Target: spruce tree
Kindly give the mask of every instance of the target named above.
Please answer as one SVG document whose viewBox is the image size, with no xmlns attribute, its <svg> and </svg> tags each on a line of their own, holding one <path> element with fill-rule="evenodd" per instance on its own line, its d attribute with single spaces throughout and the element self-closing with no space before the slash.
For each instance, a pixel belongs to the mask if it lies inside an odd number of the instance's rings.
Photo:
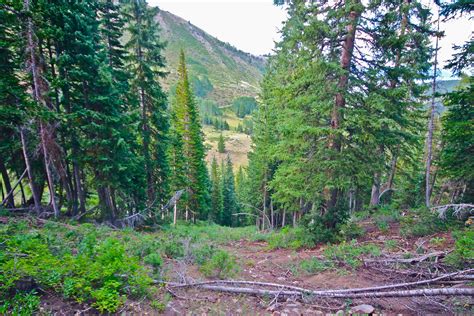
<svg viewBox="0 0 474 316">
<path fill-rule="evenodd" d="M 159 83 L 159 79 L 165 76 L 162 52 L 164 45 L 160 40 L 159 31 L 159 26 L 155 19 L 158 9 L 147 6 L 146 0 L 132 1 L 123 1 L 123 10 L 126 17 L 126 29 L 130 36 L 125 45 L 128 52 L 127 68 L 131 74 L 130 87 L 140 110 L 140 139 L 142 147 L 142 155 L 144 162 L 147 185 L 147 208 L 157 211 L 165 204 L 169 194 L 169 164 L 167 155 L 169 142 L 169 118 L 167 112 L 167 98 Z"/>
<path fill-rule="evenodd" d="M 238 208 L 235 191 L 235 186 L 232 162 L 228 154 L 225 163 L 223 162 L 222 168 L 223 172 L 222 179 L 223 203 L 223 207 L 221 219 L 221 224 L 227 226 L 232 226 L 236 221 L 235 214 L 238 213 Z"/>
<path fill-rule="evenodd" d="M 218 140 L 217 148 L 219 153 L 225 153 L 226 150 L 225 145 L 225 141 L 223 136 L 222 133 L 221 133 Z"/>
<path fill-rule="evenodd" d="M 210 219 L 215 222 L 220 222 L 221 218 L 222 218 L 223 206 L 222 175 L 219 169 L 219 166 L 215 157 L 213 157 L 211 164 L 211 208 L 209 216 Z"/>
<path fill-rule="evenodd" d="M 209 183 L 206 164 L 205 163 L 205 150 L 203 142 L 203 136 L 201 128 L 201 123 L 195 98 L 191 89 L 186 66 L 184 52 L 181 50 L 178 69 L 178 80 L 174 102 L 172 106 L 173 130 L 176 135 L 175 138 L 179 139 L 178 146 L 173 151 L 183 154 L 184 166 L 182 167 L 173 166 L 174 169 L 182 169 L 187 177 L 186 184 L 186 188 L 187 195 L 184 200 L 184 205 L 186 212 L 186 220 L 189 216 L 189 211 L 197 215 L 198 218 L 207 219 L 210 205 L 209 188 Z"/>
</svg>

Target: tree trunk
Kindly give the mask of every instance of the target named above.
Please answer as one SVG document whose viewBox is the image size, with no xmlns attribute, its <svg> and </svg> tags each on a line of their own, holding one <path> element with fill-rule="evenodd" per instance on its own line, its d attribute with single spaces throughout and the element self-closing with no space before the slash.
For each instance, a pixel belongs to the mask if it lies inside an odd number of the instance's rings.
<svg viewBox="0 0 474 316">
<path fill-rule="evenodd" d="M 0 172 L 2 176 L 4 184 L 5 184 L 5 188 L 7 196 L 6 205 L 9 208 L 13 208 L 15 207 L 14 198 L 13 194 L 9 194 L 12 190 L 11 184 L 7 169 L 6 168 L 2 160 L 0 160 Z M 2 200 L 6 199 L 4 198 L 6 197 L 2 196 Z M 3 186 L 2 188 L 2 194 L 3 192 Z"/>
<path fill-rule="evenodd" d="M 280 226 L 284 227 L 286 223 L 285 224 L 286 218 L 286 209 L 283 210 L 282 221 L 282 225 Z"/>
<path fill-rule="evenodd" d="M 428 124 L 428 129 L 426 145 L 427 149 L 426 164 L 425 187 L 425 203 L 426 207 L 430 207 L 431 187 L 430 178 L 432 159 L 432 145 L 433 141 L 434 121 L 435 116 L 436 94 L 436 87 L 437 67 L 437 63 L 439 43 L 439 37 L 436 33 L 436 41 L 434 55 L 434 71 L 432 85 L 432 91 L 430 111 L 430 116 Z M 437 32 L 439 32 L 439 20 L 440 18 L 438 13 Z"/>
<path fill-rule="evenodd" d="M 34 30 L 32 18 L 27 14 L 27 50 L 29 54 L 28 61 L 30 69 L 32 75 L 33 87 L 32 91 L 33 99 L 47 108 L 44 96 L 48 92 L 47 89 L 46 84 L 42 78 L 42 70 L 38 61 L 37 54 L 37 46 L 38 48 L 37 39 Z M 56 205 L 54 183 L 49 165 L 48 150 L 47 146 L 50 141 L 50 136 L 44 122 L 40 119 L 40 136 L 46 174 L 49 188 L 50 198 L 50 203 L 52 206 L 54 211 L 55 217 L 59 217 L 59 210 Z M 28 14 L 30 11 L 30 0 L 24 0 L 24 9 Z"/>
<path fill-rule="evenodd" d="M 342 49 L 340 61 L 340 66 L 343 71 L 342 75 L 339 78 L 337 86 L 338 90 L 336 94 L 331 116 L 331 128 L 335 130 L 339 129 L 341 118 L 341 109 L 345 107 L 345 94 L 347 91 L 347 86 L 349 78 L 350 69 L 355 41 L 355 34 L 358 23 L 358 19 L 360 15 L 359 11 L 352 8 L 348 16 L 348 20 L 349 22 L 346 28 L 347 33 L 346 34 Z M 335 132 L 331 135 L 329 144 L 331 149 L 332 149 L 336 152 L 341 152 L 341 140 L 339 135 Z M 339 188 L 332 188 L 330 192 L 330 196 L 328 205 L 328 209 L 333 209 L 336 204 L 339 194 Z M 346 3 L 349 4 L 358 5 L 360 0 L 356 0 L 351 3 Z M 353 1 L 347 0 L 345 2 L 351 2 Z"/>
<path fill-rule="evenodd" d="M 28 176 L 30 187 L 32 194 L 34 205 L 34 210 L 39 213 L 40 207 L 40 200 L 39 195 L 36 188 L 32 171 L 31 163 L 27 150 L 26 138 L 25 133 L 23 127 L 20 127 L 20 138 L 21 138 L 23 154 L 26 168 Z"/>
</svg>

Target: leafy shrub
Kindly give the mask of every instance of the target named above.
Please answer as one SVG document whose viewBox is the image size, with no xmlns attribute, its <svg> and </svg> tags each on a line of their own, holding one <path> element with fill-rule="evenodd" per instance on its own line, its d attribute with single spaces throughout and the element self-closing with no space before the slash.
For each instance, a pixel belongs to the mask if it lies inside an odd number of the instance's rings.
<svg viewBox="0 0 474 316">
<path fill-rule="evenodd" d="M 148 264 L 153 267 L 154 272 L 157 273 L 160 271 L 163 265 L 163 260 L 161 256 L 157 253 L 152 253 L 144 257 L 144 263 Z"/>
<path fill-rule="evenodd" d="M 398 241 L 396 240 L 386 240 L 384 244 L 385 248 L 390 249 L 388 250 L 393 250 L 397 248 L 398 244 Z"/>
<path fill-rule="evenodd" d="M 179 258 L 184 256 L 184 248 L 182 242 L 176 240 L 176 239 L 172 238 L 164 242 L 163 247 L 164 254 L 169 258 Z"/>
<path fill-rule="evenodd" d="M 456 227 L 462 227 L 462 222 L 455 219 L 452 214 L 448 214 L 448 219 L 440 219 L 436 213 L 432 212 L 426 208 L 418 208 L 410 211 L 406 216 L 402 218 L 401 223 L 401 227 L 400 231 L 401 235 L 408 237 L 421 237 L 433 234 L 437 232 L 445 231 L 451 228 Z"/>
<path fill-rule="evenodd" d="M 148 276 L 146 271 L 139 263 L 138 258 L 127 255 L 124 247 L 117 238 L 107 237 L 102 241 L 98 240 L 99 233 L 87 227 L 77 227 L 77 232 L 72 234 L 60 234 L 61 229 L 53 227 L 46 228 L 40 231 L 32 230 L 28 232 L 23 231 L 21 226 L 9 230 L 13 233 L 10 237 L 5 235 L 0 231 L 0 244 L 5 246 L 7 251 L 0 259 L 0 296 L 4 297 L 13 290 L 24 280 L 31 279 L 37 285 L 60 292 L 67 298 L 72 298 L 79 302 L 89 302 L 101 312 L 114 312 L 123 302 L 126 295 L 137 296 L 146 294 L 151 280 Z M 68 251 L 57 249 L 62 244 Z"/>
<path fill-rule="evenodd" d="M 12 315 L 27 316 L 35 314 L 39 307 L 40 303 L 40 298 L 37 296 L 35 290 L 30 292 L 20 292 L 16 293 L 14 297 L 9 300 L 0 300 L 0 315 L 6 315 L 10 314 Z"/>
<path fill-rule="evenodd" d="M 474 231 L 470 230 L 466 230 L 455 233 L 453 233 L 453 237 L 456 239 L 454 251 L 447 255 L 444 261 L 448 264 L 457 268 L 461 268 L 468 265 L 468 263 L 474 261 Z"/>
<path fill-rule="evenodd" d="M 365 229 L 357 224 L 357 223 L 350 221 L 346 223 L 345 223 L 340 226 L 340 231 L 339 233 L 342 239 L 347 241 L 350 240 L 358 238 L 364 235 L 365 231 Z"/>
<path fill-rule="evenodd" d="M 227 252 L 223 250 L 217 250 L 213 256 L 201 266 L 200 270 L 206 277 L 225 278 L 231 277 L 235 275 L 239 270 L 236 261 L 235 257 L 231 255 Z"/>
<path fill-rule="evenodd" d="M 199 265 L 202 265 L 212 257 L 216 250 L 214 246 L 206 244 L 202 246 L 194 249 L 193 249 L 192 253 L 193 259 L 194 262 Z"/>
<path fill-rule="evenodd" d="M 356 268 L 360 266 L 361 262 L 360 258 L 363 254 L 367 254 L 376 257 L 381 255 L 381 250 L 377 245 L 371 244 L 359 245 L 356 240 L 353 240 L 349 243 L 343 242 L 338 245 L 331 246 L 325 249 L 324 254 L 327 259 L 341 261 L 348 265 L 352 268 Z"/>
<path fill-rule="evenodd" d="M 297 273 L 301 271 L 308 274 L 314 274 L 320 272 L 321 272 L 334 268 L 334 263 L 330 261 L 326 261 L 313 257 L 312 258 L 303 260 L 299 262 L 297 270 Z"/>
<path fill-rule="evenodd" d="M 315 246 L 312 236 L 303 228 L 301 227 L 292 228 L 288 227 L 281 228 L 281 230 L 270 235 L 268 239 L 268 244 L 270 249 L 287 248 L 295 249 L 306 248 L 310 248 Z"/>
<path fill-rule="evenodd" d="M 321 242 L 325 243 L 332 242 L 337 242 L 344 238 L 341 237 L 341 231 L 344 227 L 349 217 L 349 214 L 346 206 L 340 203 L 323 215 L 316 213 L 310 213 L 304 216 L 302 222 L 308 235 L 311 236 L 313 243 L 317 243 Z"/>
</svg>

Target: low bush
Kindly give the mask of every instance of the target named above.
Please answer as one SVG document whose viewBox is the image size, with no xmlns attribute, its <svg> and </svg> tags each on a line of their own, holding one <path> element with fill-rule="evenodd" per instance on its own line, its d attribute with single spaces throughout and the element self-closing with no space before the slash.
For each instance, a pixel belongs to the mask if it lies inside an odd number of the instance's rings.
<svg viewBox="0 0 474 316">
<path fill-rule="evenodd" d="M 267 238 L 268 244 L 270 249 L 287 248 L 296 249 L 305 248 L 309 248 L 314 247 L 315 244 L 312 236 L 302 227 L 291 228 L 289 227 L 285 227 L 278 231 L 273 233 Z"/>
<path fill-rule="evenodd" d="M 453 232 L 453 236 L 456 240 L 455 245 L 455 249 L 451 253 L 447 255 L 443 262 L 447 263 L 447 264 L 457 268 L 461 268 L 469 266 L 474 262 L 474 230 L 466 230 L 462 231 Z"/>
<path fill-rule="evenodd" d="M 293 272 L 298 274 L 302 273 L 307 274 L 313 274 L 325 271 L 334 268 L 334 263 L 330 261 L 323 260 L 313 257 L 312 258 L 303 260 L 299 262 L 300 263 L 294 267 Z"/>
<path fill-rule="evenodd" d="M 402 217 L 401 222 L 400 235 L 407 237 L 421 237 L 434 234 L 435 233 L 449 230 L 449 229 L 462 227 L 463 222 L 458 220 L 450 214 L 444 219 L 439 218 L 437 213 L 432 212 L 426 208 L 411 209 L 406 216 Z"/>
<path fill-rule="evenodd" d="M 343 242 L 337 245 L 330 246 L 325 249 L 324 253 L 325 257 L 329 260 L 334 260 L 342 262 L 348 265 L 352 268 L 356 268 L 360 266 L 362 262 L 361 263 L 360 257 L 365 254 L 377 257 L 381 255 L 381 249 L 376 245 L 372 244 L 368 244 L 362 245 L 358 244 L 356 240 L 353 240 L 349 243 Z"/>
<path fill-rule="evenodd" d="M 204 262 L 204 264 L 200 267 L 200 271 L 207 277 L 219 278 L 219 279 L 232 277 L 236 275 L 239 269 L 236 261 L 235 257 L 231 255 L 227 252 L 223 250 L 217 250 L 212 256 L 211 258 Z"/>
<path fill-rule="evenodd" d="M 111 237 L 107 237 L 103 240 L 98 239 L 100 232 L 85 227 L 75 226 L 75 232 L 62 234 L 64 228 L 50 227 L 41 230 L 31 229 L 26 229 L 21 224 L 2 226 L 0 233 L 0 244 L 4 251 L 0 257 L 0 297 L 7 298 L 28 280 L 31 288 L 40 287 L 44 289 L 50 289 L 60 293 L 66 298 L 71 298 L 79 302 L 86 302 L 90 304 L 101 312 L 115 312 L 123 303 L 126 296 L 143 296 L 147 294 L 149 285 L 151 281 L 145 268 L 140 265 L 138 258 L 127 255 L 124 247 L 118 239 Z"/>
<path fill-rule="evenodd" d="M 0 299 L 0 315 L 12 315 L 25 316 L 34 315 L 37 311 L 39 307 L 40 303 L 40 298 L 36 294 L 37 294 L 34 290 L 29 292 L 18 291 L 11 299 Z"/>
</svg>

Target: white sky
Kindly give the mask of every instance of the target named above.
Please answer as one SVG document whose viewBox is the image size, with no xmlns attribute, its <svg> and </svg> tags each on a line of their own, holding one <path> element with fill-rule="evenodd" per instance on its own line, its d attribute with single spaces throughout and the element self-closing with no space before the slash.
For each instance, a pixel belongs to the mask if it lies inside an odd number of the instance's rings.
<svg viewBox="0 0 474 316">
<path fill-rule="evenodd" d="M 274 42 L 279 40 L 280 36 L 278 31 L 286 17 L 285 9 L 273 5 L 273 0 L 149 0 L 150 5 L 157 6 L 163 9 L 181 17 L 221 40 L 229 43 L 241 50 L 257 55 L 270 53 L 274 46 Z M 442 67 L 451 56 L 453 44 L 460 44 L 466 41 L 474 33 L 474 23 L 465 17 L 449 21 L 440 25 L 441 30 L 445 31 L 445 37 L 440 40 L 439 60 Z M 432 3 L 432 0 L 425 0 L 424 2 Z"/>
</svg>

